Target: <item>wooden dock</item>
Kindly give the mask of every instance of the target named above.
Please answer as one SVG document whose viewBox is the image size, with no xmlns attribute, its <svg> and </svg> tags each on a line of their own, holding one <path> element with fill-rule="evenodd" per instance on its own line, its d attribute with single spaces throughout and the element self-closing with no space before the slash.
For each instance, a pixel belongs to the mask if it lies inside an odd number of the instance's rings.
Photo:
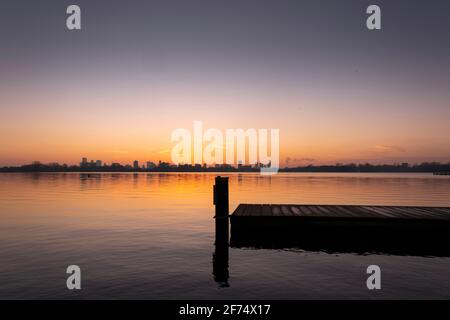
<svg viewBox="0 0 450 320">
<path fill-rule="evenodd" d="M 425 207 L 391 206 L 376 206 L 354 205 L 283 205 L 261 204 L 240 204 L 231 216 L 234 217 L 287 217 L 310 218 L 330 218 L 381 219 L 405 219 L 407 220 L 416 219 L 425 220 L 423 219 L 440 220 L 450 220 L 450 208 L 446 207 Z"/>
<path fill-rule="evenodd" d="M 240 204 L 230 217 L 231 227 L 231 237 L 230 244 L 234 247 L 253 247 L 270 248 L 297 247 L 309 250 L 318 250 L 336 252 L 356 252 L 360 253 L 379 252 L 396 254 L 450 256 L 450 207 L 388 206 L 360 205 L 342 205 Z"/>
</svg>

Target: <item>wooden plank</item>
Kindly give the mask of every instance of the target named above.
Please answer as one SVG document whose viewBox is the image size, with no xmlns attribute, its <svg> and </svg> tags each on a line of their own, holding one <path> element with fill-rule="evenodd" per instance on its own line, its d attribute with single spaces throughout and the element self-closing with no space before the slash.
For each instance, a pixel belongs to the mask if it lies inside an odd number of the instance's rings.
<svg viewBox="0 0 450 320">
<path fill-rule="evenodd" d="M 413 207 L 402 207 L 399 206 L 395 207 L 395 211 L 396 210 L 403 213 L 405 218 L 414 219 L 419 219 L 424 218 L 424 215 L 420 212 L 416 211 Z"/>
<path fill-rule="evenodd" d="M 233 214 L 235 216 L 244 216 L 244 215 L 246 208 L 246 204 L 239 204 L 238 208 L 237 208 Z M 237 209 L 239 209 L 239 211 L 237 214 Z"/>
<path fill-rule="evenodd" d="M 450 208 L 437 207 L 433 207 L 432 209 L 445 215 L 445 216 L 450 218 Z"/>
<path fill-rule="evenodd" d="M 450 220 L 450 208 L 444 207 L 423 207 L 401 206 L 366 206 L 344 205 L 291 205 L 285 204 L 281 205 L 257 204 L 239 204 L 233 213 L 235 217 L 246 216 L 267 216 L 292 217 L 296 216 L 303 217 L 340 217 L 363 218 L 379 218 L 390 219 L 394 218 L 403 219 L 425 219 Z"/>
<path fill-rule="evenodd" d="M 247 211 L 250 217 L 251 216 L 259 216 L 260 214 L 259 210 L 259 206 L 257 205 L 249 205 L 249 210 Z"/>
<path fill-rule="evenodd" d="M 331 205 L 327 205 L 327 207 L 335 216 L 342 217 L 342 216 L 349 217 L 356 217 L 357 215 L 352 212 L 344 207 L 345 206 Z"/>
<path fill-rule="evenodd" d="M 320 205 L 315 207 L 325 215 L 325 216 L 332 217 L 337 217 L 340 216 L 336 213 L 331 211 L 329 207 L 328 209 L 327 206 L 324 206 Z"/>
<path fill-rule="evenodd" d="M 243 213 L 245 209 L 245 205 L 243 204 L 239 204 L 235 211 L 234 211 L 233 215 L 238 216 L 242 216 L 242 212 Z"/>
<path fill-rule="evenodd" d="M 377 218 L 378 216 L 376 213 L 371 210 L 369 210 L 362 206 L 356 206 L 352 205 L 354 206 L 338 206 L 343 208 L 342 209 L 348 212 L 348 215 L 353 215 L 354 217 L 361 218 Z"/>
<path fill-rule="evenodd" d="M 429 207 L 425 208 L 422 208 L 428 210 L 431 214 L 440 216 L 441 217 L 446 218 L 450 218 L 450 209 L 446 208 Z M 443 209 L 448 209 L 446 210 L 441 210 Z"/>
<path fill-rule="evenodd" d="M 424 218 L 425 215 L 423 211 L 422 211 L 416 207 L 410 207 L 406 208 L 400 208 L 404 211 L 407 212 L 411 215 L 415 215 L 418 218 Z"/>
<path fill-rule="evenodd" d="M 249 212 L 250 206 L 247 204 L 245 204 L 244 207 L 243 212 L 242 210 L 241 216 L 249 216 Z"/>
<path fill-rule="evenodd" d="M 380 212 L 383 212 L 390 217 L 400 219 L 411 218 L 411 215 L 409 215 L 409 212 L 400 210 L 399 209 L 398 207 L 376 206 Z"/>
<path fill-rule="evenodd" d="M 383 209 L 384 210 L 394 215 L 394 218 L 407 219 L 413 219 L 419 217 L 415 214 L 411 213 L 411 211 L 407 210 L 402 209 L 404 208 L 398 207 L 390 207 L 384 206 Z"/>
<path fill-rule="evenodd" d="M 324 216 L 317 208 L 317 207 L 312 205 L 308 205 L 308 207 L 312 213 L 312 216 L 316 217 L 320 217 Z"/>
<path fill-rule="evenodd" d="M 294 216 L 294 213 L 290 210 L 289 206 L 285 205 L 282 205 L 281 208 L 281 212 L 282 212 L 284 216 Z"/>
<path fill-rule="evenodd" d="M 426 217 L 427 218 L 436 218 L 443 217 L 440 213 L 434 212 L 428 208 L 426 208 L 414 207 L 414 211 L 421 215 L 422 218 Z"/>
<path fill-rule="evenodd" d="M 270 205 L 264 205 L 262 208 L 261 215 L 264 216 L 272 216 L 272 212 L 271 207 Z"/>
<path fill-rule="evenodd" d="M 366 218 L 372 218 L 377 216 L 371 211 L 369 210 L 363 210 L 365 209 L 360 206 L 352 205 L 345 205 L 341 206 L 338 206 L 340 210 L 344 211 L 346 217 Z"/>
<path fill-rule="evenodd" d="M 437 212 L 434 212 L 428 208 L 423 208 L 415 207 L 414 209 L 422 214 L 422 217 L 432 219 L 437 219 L 444 218 L 444 215 Z"/>
<path fill-rule="evenodd" d="M 376 206 L 372 208 L 375 208 L 378 212 L 378 213 L 389 218 L 405 218 L 405 214 L 402 212 L 398 210 L 392 209 L 394 210 L 390 210 L 383 206 Z"/>
<path fill-rule="evenodd" d="M 298 208 L 302 213 L 303 216 L 313 216 L 313 213 L 312 212 L 307 206 L 303 205 L 299 205 Z"/>
<path fill-rule="evenodd" d="M 248 213 L 248 216 L 261 216 L 261 205 L 249 205 L 249 210 L 245 212 Z"/>
<path fill-rule="evenodd" d="M 375 218 L 379 218 L 386 217 L 386 215 L 382 213 L 378 210 L 376 206 L 364 206 L 364 208 L 372 213 L 372 215 L 371 217 Z"/>
<path fill-rule="evenodd" d="M 425 214 L 421 211 L 416 209 L 418 208 L 414 207 L 399 207 L 398 209 L 403 211 L 404 212 L 408 214 L 416 217 L 416 219 L 421 219 L 425 218 Z"/>
<path fill-rule="evenodd" d="M 280 207 L 277 205 L 273 205 L 272 208 L 272 215 L 275 216 L 282 216 Z"/>
<path fill-rule="evenodd" d="M 443 210 L 445 213 L 450 214 L 450 208 L 446 208 L 440 207 L 436 209 Z"/>
<path fill-rule="evenodd" d="M 422 209 L 426 209 L 434 213 L 434 212 L 439 213 L 443 215 L 448 215 L 450 214 L 450 210 L 447 210 L 447 208 L 431 207 L 425 207 Z"/>
<path fill-rule="evenodd" d="M 299 208 L 295 206 L 292 206 L 290 207 L 295 216 L 301 216 L 302 214 Z"/>
<path fill-rule="evenodd" d="M 366 217 L 372 217 L 374 216 L 373 212 L 366 210 L 362 210 L 364 209 L 360 206 L 352 206 L 347 205 L 343 206 L 335 206 L 337 211 L 340 212 L 344 212 L 340 215 L 347 217 L 363 218 Z"/>
<path fill-rule="evenodd" d="M 349 217 L 360 218 L 361 216 L 361 214 L 360 214 L 354 210 L 350 209 L 353 206 L 333 206 L 334 211 L 341 217 Z"/>
<path fill-rule="evenodd" d="M 378 213 L 376 213 L 372 210 L 368 209 L 374 206 L 357 206 L 358 213 L 362 216 L 364 217 L 373 218 L 379 218 L 379 217 Z"/>
</svg>

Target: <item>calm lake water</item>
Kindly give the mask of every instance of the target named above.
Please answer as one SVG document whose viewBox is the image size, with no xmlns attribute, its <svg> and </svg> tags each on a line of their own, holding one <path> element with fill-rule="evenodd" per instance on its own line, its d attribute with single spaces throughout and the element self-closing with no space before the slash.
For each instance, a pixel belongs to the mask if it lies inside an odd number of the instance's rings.
<svg viewBox="0 0 450 320">
<path fill-rule="evenodd" d="M 52 174 L 0 174 L 0 299 L 25 299 L 29 298 L 52 299 L 118 299 L 129 298 L 152 299 L 260 299 L 435 298 L 450 299 L 450 258 L 379 255 L 331 254 L 298 250 L 242 249 L 229 248 L 229 287 L 214 282 L 212 259 L 214 250 L 214 208 L 212 204 L 212 190 L 215 174 L 188 174 L 106 173 L 96 174 L 56 173 Z M 255 174 L 230 174 L 230 211 L 234 210 L 239 203 L 379 204 L 398 205 L 450 206 L 450 177 L 426 174 L 280 174 L 269 178 Z M 369 291 L 366 287 L 366 267 L 373 264 L 380 265 L 382 272 L 382 291 Z M 69 291 L 66 287 L 66 267 L 73 264 L 82 268 L 82 291 Z"/>
</svg>

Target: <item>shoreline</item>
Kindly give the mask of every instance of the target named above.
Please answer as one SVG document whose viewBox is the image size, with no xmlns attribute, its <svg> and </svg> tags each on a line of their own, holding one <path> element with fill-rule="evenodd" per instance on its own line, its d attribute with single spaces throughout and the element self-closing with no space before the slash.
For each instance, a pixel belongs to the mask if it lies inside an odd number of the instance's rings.
<svg viewBox="0 0 450 320">
<path fill-rule="evenodd" d="M 204 173 L 211 174 L 259 174 L 261 171 L 109 171 L 111 170 L 103 171 L 69 171 L 26 171 L 14 170 L 4 171 L 0 170 L 0 173 L 69 173 L 92 174 L 97 174 L 108 173 L 112 174 L 117 173 L 129 173 L 133 174 L 140 173 L 156 174 L 163 173 L 171 173 L 194 174 Z M 340 174 L 409 174 L 428 174 L 434 176 L 447 176 L 450 174 L 443 174 L 437 173 L 430 171 L 295 171 L 287 170 L 289 171 L 279 170 L 277 174 L 296 174 L 300 173 L 309 174 L 321 173 Z"/>
</svg>

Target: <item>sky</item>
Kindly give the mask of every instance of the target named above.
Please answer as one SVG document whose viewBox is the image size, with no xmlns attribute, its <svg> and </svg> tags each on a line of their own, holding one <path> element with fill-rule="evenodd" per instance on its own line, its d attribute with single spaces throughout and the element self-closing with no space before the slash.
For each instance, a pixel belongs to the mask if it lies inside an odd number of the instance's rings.
<svg viewBox="0 0 450 320">
<path fill-rule="evenodd" d="M 450 44 L 449 1 L 439 1 L 291 0 L 129 0 L 52 0 L 3 0 L 0 11 L 0 166 L 25 164 L 35 160 L 43 162 L 78 163 L 82 156 L 107 162 L 170 161 L 171 133 L 178 128 L 192 129 L 194 120 L 202 120 L 204 128 L 280 129 L 280 164 L 291 166 L 345 162 L 395 163 L 399 162 L 450 161 Z M 66 28 L 66 7 L 72 4 L 80 5 L 82 13 L 82 30 L 70 31 Z M 371 3 L 381 7 L 382 30 L 369 31 L 366 27 L 366 9 Z"/>
</svg>

